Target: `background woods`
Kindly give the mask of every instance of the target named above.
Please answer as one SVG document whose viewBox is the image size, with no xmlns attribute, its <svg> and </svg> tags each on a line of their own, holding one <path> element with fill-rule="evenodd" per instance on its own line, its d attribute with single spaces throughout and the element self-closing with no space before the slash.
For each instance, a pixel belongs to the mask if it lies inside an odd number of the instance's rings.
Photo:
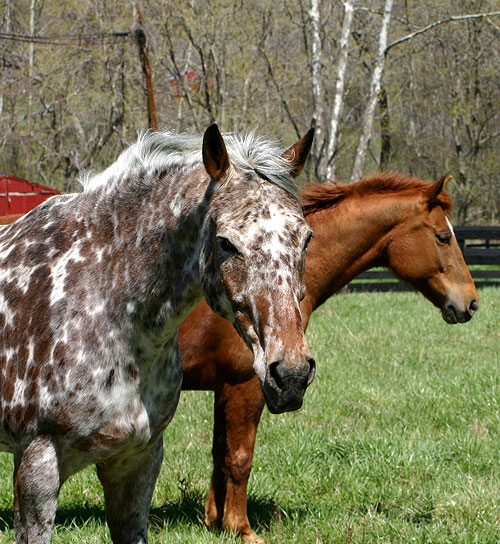
<svg viewBox="0 0 500 544">
<path fill-rule="evenodd" d="M 436 179 L 448 170 L 456 182 L 448 186 L 454 197 L 456 223 L 498 223 L 500 211 L 499 179 L 500 163 L 500 6 L 497 0 L 452 0 L 448 2 L 396 0 L 361 1 L 284 0 L 162 2 L 155 0 L 143 2 L 145 32 L 151 65 L 159 127 L 200 132 L 214 120 L 226 131 L 255 129 L 289 144 L 315 123 L 318 135 L 308 173 L 308 179 L 349 178 L 381 168 Z M 112 162 L 126 142 L 148 126 L 144 78 L 135 34 L 139 19 L 134 4 L 103 1 L 4 0 L 0 14 L 0 172 L 13 174 L 66 190 L 77 190 L 76 175 L 81 169 L 99 169 Z"/>
</svg>

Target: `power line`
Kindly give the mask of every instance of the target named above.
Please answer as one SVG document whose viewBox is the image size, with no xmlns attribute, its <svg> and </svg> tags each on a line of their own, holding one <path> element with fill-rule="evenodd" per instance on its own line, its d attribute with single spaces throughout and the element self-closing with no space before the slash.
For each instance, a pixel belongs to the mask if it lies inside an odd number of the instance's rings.
<svg viewBox="0 0 500 544">
<path fill-rule="evenodd" d="M 90 34 L 68 35 L 37 36 L 9 33 L 0 33 L 0 40 L 5 40 L 28 43 L 33 43 L 45 45 L 59 45 L 63 46 L 70 45 L 81 45 L 94 43 L 100 41 L 112 41 L 127 38 L 132 35 L 132 32 L 127 31 L 123 32 L 102 33 Z"/>
</svg>

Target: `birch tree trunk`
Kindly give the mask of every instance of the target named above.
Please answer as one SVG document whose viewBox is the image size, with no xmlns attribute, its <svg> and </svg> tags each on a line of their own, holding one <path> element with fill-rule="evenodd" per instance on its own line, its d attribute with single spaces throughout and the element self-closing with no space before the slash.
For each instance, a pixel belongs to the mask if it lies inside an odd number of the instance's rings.
<svg viewBox="0 0 500 544">
<path fill-rule="evenodd" d="M 337 155 L 339 136 L 339 129 L 344 93 L 344 87 L 348 56 L 348 49 L 353 17 L 353 0 L 346 0 L 344 3 L 344 16 L 341 35 L 336 77 L 334 104 L 330 121 L 329 140 L 326 155 L 327 159 L 326 178 L 333 179 L 335 175 L 335 168 Z"/>
<path fill-rule="evenodd" d="M 354 165 L 351 177 L 351 182 L 361 178 L 369 142 L 371 137 L 376 106 L 379 97 L 381 82 L 385 61 L 388 32 L 393 4 L 393 0 L 385 0 L 384 11 L 379 40 L 378 52 L 369 92 L 368 103 L 365 110 L 363 120 L 362 129 L 356 153 Z"/>
<path fill-rule="evenodd" d="M 321 37 L 321 23 L 319 7 L 319 0 L 311 0 L 311 8 L 309 13 L 311 20 L 312 33 L 311 50 L 311 71 L 312 85 L 313 107 L 312 123 L 315 128 L 315 135 L 313 145 L 313 157 L 316 177 L 321 179 L 324 169 L 325 159 L 323 155 L 323 151 L 325 138 L 324 123 L 323 93 L 321 77 L 321 70 L 322 66 L 321 57 L 322 48 Z"/>
</svg>

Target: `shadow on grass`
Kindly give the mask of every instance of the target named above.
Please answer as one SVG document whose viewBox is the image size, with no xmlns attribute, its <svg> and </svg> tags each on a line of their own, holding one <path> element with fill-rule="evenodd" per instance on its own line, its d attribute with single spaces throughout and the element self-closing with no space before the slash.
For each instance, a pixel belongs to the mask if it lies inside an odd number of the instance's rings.
<svg viewBox="0 0 500 544">
<path fill-rule="evenodd" d="M 160 506 L 152 507 L 149 516 L 149 529 L 154 532 L 159 531 L 166 527 L 174 527 L 189 524 L 204 527 L 204 504 L 205 496 L 199 491 L 190 491 L 182 494 L 181 500 L 175 501 L 169 501 Z M 251 526 L 258 532 L 269 531 L 272 525 L 276 523 L 281 523 L 281 511 L 278 505 L 271 499 L 251 497 L 248 501 L 248 515 Z M 105 512 L 101 507 L 89 505 L 80 506 L 76 505 L 59 508 L 56 515 L 56 525 L 63 527 L 68 527 L 72 526 L 83 527 L 90 521 L 94 521 L 106 525 Z M 0 532 L 14 529 L 13 509 L 0 509 Z M 296 514 L 299 512 L 291 512 L 287 510 L 288 514 Z"/>
<path fill-rule="evenodd" d="M 180 501 L 168 501 L 162 505 L 151 510 L 149 519 L 150 523 L 150 530 L 154 532 L 162 531 L 167 527 L 173 528 L 188 524 L 200 527 L 205 527 L 204 520 L 204 507 L 205 495 L 198 491 L 191 490 L 183 493 Z M 279 506 L 274 500 L 263 497 L 248 497 L 248 516 L 251 527 L 258 533 L 269 532 L 274 525 L 283 523 L 285 518 Z M 306 514 L 306 508 L 303 513 L 298 509 L 287 508 L 287 516 L 296 518 Z M 215 527 L 206 530 L 221 532 Z"/>
<path fill-rule="evenodd" d="M 150 523 L 158 529 L 162 528 L 166 525 L 172 526 L 181 525 L 188 523 L 200 526 L 204 526 L 204 509 L 205 495 L 198 491 L 190 491 L 182 494 L 181 500 L 173 501 L 168 501 L 162 505 L 152 509 L 149 517 Z M 263 498 L 249 498 L 248 503 L 248 515 L 250 523 L 253 527 L 258 527 L 268 530 L 278 515 L 279 508 L 274 501 Z"/>
<path fill-rule="evenodd" d="M 88 521 L 93 520 L 103 524 L 105 523 L 105 513 L 101 508 L 87 505 L 85 506 L 77 506 L 72 507 L 58 508 L 56 516 L 56 525 L 67 527 L 72 525 L 80 527 L 86 525 Z M 12 530 L 14 526 L 13 510 L 9 509 L 0 510 L 0 531 Z"/>
<path fill-rule="evenodd" d="M 262 530 L 269 531 L 273 523 L 276 523 L 281 517 L 281 512 L 278 505 L 276 504 L 274 500 L 261 497 L 257 498 L 253 497 L 248 499 L 248 517 L 251 527 L 258 533 L 262 531 Z"/>
<path fill-rule="evenodd" d="M 152 508 L 149 515 L 149 522 L 152 530 L 159 529 L 167 525 L 171 526 L 182 525 L 187 523 L 196 525 L 203 524 L 204 514 L 203 506 L 204 498 L 200 492 L 194 491 L 182 493 L 181 499 L 174 501 L 168 501 L 160 506 Z"/>
<path fill-rule="evenodd" d="M 4 531 L 13 529 L 14 526 L 13 521 L 13 512 L 10 510 L 5 509 L 1 509 L 0 512 L 0 531 Z"/>
</svg>

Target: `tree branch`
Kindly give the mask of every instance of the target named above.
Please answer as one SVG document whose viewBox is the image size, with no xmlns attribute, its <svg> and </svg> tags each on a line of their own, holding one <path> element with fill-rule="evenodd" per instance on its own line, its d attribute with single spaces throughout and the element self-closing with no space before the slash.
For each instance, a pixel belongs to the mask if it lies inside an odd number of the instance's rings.
<svg viewBox="0 0 500 544">
<path fill-rule="evenodd" d="M 451 16 L 445 19 L 440 20 L 430 24 L 423 28 L 409 34 L 395 41 L 388 45 L 385 49 L 385 55 L 392 48 L 432 29 L 440 25 L 450 22 L 487 17 L 498 15 L 500 15 L 500 10 L 495 12 L 473 14 L 458 16 Z"/>
<path fill-rule="evenodd" d="M 297 124 L 291 112 L 287 102 L 285 98 L 281 88 L 275 77 L 272 65 L 266 53 L 261 44 L 259 51 L 267 66 L 267 70 L 271 80 L 278 94 L 281 103 L 293 127 L 298 138 L 300 138 L 300 132 Z"/>
</svg>

